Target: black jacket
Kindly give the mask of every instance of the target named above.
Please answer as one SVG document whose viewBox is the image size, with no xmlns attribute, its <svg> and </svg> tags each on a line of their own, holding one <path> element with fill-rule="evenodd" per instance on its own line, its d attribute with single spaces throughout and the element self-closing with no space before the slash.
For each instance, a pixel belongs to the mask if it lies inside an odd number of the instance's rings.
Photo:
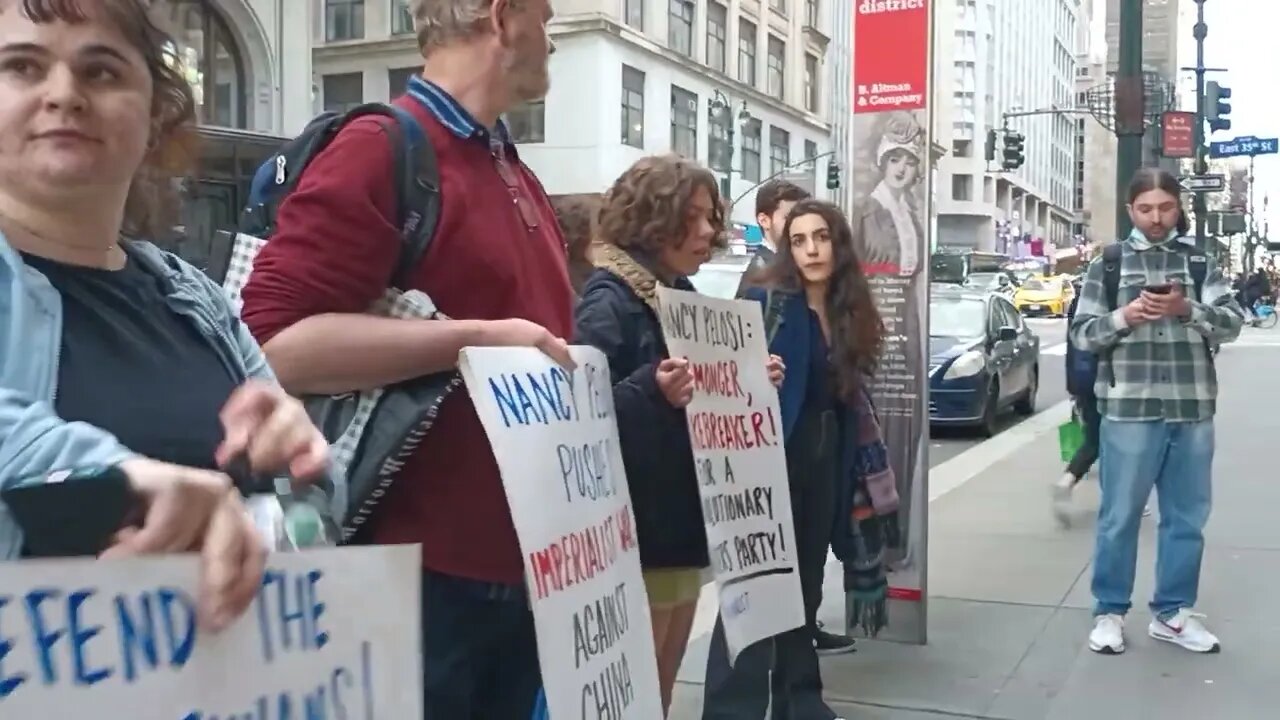
<svg viewBox="0 0 1280 720">
<path fill-rule="evenodd" d="M 596 270 L 586 281 L 575 314 L 575 343 L 594 346 L 606 354 L 612 375 L 614 403 L 622 455 L 636 521 L 642 567 L 646 569 L 704 567 L 709 564 L 706 538 L 685 412 L 671 407 L 659 391 L 654 374 L 658 363 L 669 355 L 656 314 L 653 275 L 619 251 L 597 253 L 596 263 L 607 266 Z M 686 280 L 675 285 L 678 289 L 693 290 Z M 635 288 L 648 297 L 643 300 Z"/>
</svg>

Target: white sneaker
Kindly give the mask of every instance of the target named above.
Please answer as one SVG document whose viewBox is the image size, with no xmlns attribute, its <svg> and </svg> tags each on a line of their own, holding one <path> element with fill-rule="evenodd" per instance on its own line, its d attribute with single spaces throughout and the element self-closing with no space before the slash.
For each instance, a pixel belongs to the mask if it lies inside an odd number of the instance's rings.
<svg viewBox="0 0 1280 720">
<path fill-rule="evenodd" d="M 1220 640 L 1207 629 L 1201 621 L 1205 616 L 1184 608 L 1166 622 L 1153 617 L 1148 629 L 1150 637 L 1175 644 L 1190 651 L 1200 653 L 1216 653 L 1220 651 Z"/>
<path fill-rule="evenodd" d="M 1124 653 L 1125 645 L 1123 632 L 1124 616 L 1112 614 L 1105 614 L 1095 617 L 1095 625 L 1089 636 L 1089 648 L 1096 653 L 1111 655 Z"/>
<path fill-rule="evenodd" d="M 1067 529 L 1071 524 L 1070 507 L 1072 492 L 1078 481 L 1072 474 L 1066 473 L 1051 486 L 1052 498 L 1052 508 L 1055 518 L 1060 526 Z"/>
</svg>

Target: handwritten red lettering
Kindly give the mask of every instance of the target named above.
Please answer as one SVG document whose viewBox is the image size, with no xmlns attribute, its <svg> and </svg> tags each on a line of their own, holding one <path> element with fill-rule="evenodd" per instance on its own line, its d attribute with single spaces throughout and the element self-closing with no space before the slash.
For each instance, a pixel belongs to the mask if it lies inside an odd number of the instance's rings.
<svg viewBox="0 0 1280 720">
<path fill-rule="evenodd" d="M 598 524 L 561 536 L 546 547 L 529 554 L 529 569 L 537 598 L 542 599 L 580 583 L 587 582 L 610 569 L 617 561 L 621 554 L 635 551 L 636 543 L 629 505 L 625 506 Z"/>
<path fill-rule="evenodd" d="M 690 413 L 689 418 L 695 450 L 745 450 L 776 445 L 778 435 L 772 409 L 741 414 L 724 414 L 708 412 Z"/>
<path fill-rule="evenodd" d="M 692 363 L 691 368 L 694 376 L 695 390 L 700 393 L 733 398 L 746 396 L 739 382 L 739 368 L 736 360 Z"/>
</svg>

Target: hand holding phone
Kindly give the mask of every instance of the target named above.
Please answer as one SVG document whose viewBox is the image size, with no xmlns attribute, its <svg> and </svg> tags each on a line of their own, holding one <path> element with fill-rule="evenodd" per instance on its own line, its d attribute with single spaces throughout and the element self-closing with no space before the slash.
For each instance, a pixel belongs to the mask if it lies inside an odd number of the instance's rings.
<svg viewBox="0 0 1280 720">
<path fill-rule="evenodd" d="M 1172 283 L 1167 283 L 1150 285 L 1145 286 L 1143 290 L 1148 293 L 1158 295 L 1166 295 L 1172 292 Z"/>
<path fill-rule="evenodd" d="M 39 481 L 10 488 L 0 492 L 0 499 L 7 505 L 24 534 L 24 556 L 45 558 L 55 557 L 97 556 L 111 545 L 117 532 L 141 519 L 142 501 L 134 492 L 128 477 L 120 468 L 113 466 L 42 476 Z"/>
</svg>

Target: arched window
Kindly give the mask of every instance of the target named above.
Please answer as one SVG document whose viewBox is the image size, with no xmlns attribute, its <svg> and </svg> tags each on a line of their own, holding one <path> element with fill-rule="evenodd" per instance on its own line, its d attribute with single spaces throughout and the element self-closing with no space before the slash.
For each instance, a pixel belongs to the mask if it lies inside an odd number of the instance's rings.
<svg viewBox="0 0 1280 720">
<path fill-rule="evenodd" d="M 157 16 L 173 34 L 177 45 L 174 49 L 175 60 L 181 62 L 195 93 L 198 118 L 202 124 L 238 128 L 247 127 L 250 86 L 247 80 L 244 59 L 224 16 L 207 0 L 157 0 L 154 5 Z"/>
</svg>

